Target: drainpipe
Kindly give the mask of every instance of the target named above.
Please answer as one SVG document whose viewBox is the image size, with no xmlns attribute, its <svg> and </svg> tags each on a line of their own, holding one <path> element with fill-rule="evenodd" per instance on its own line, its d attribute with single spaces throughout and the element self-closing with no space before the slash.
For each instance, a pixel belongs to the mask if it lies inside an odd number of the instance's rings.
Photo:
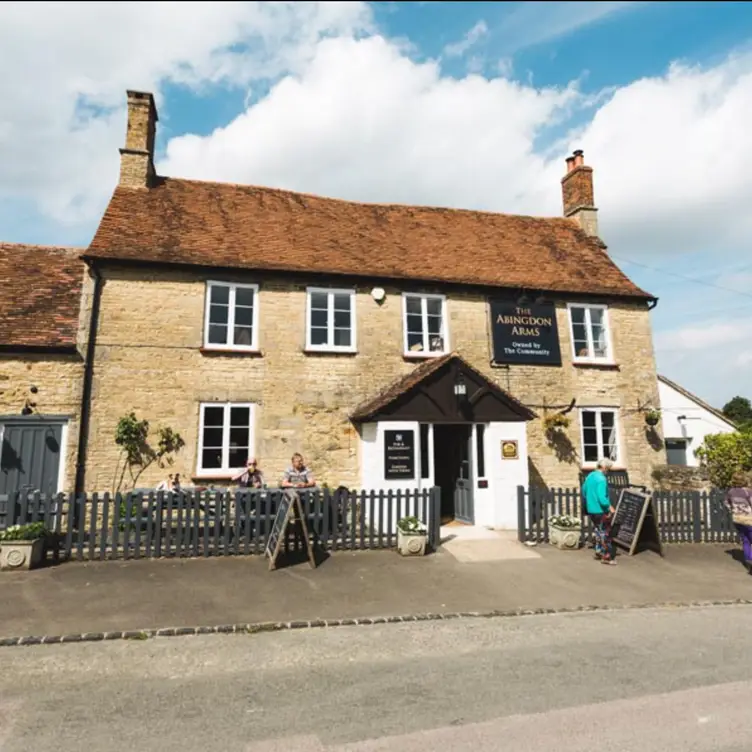
<svg viewBox="0 0 752 752">
<path fill-rule="evenodd" d="M 102 286 L 104 281 L 93 261 L 89 260 L 88 265 L 94 279 L 94 286 L 88 340 L 86 349 L 80 418 L 80 426 L 76 464 L 75 491 L 76 496 L 85 493 L 85 466 L 88 444 L 91 408 L 91 397 L 93 385 L 93 379 L 94 359 L 98 326 Z"/>
</svg>

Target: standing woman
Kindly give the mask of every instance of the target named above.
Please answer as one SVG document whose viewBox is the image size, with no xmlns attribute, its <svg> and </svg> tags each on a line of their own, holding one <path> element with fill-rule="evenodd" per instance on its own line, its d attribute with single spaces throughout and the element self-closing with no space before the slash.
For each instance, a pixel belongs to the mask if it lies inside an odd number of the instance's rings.
<svg viewBox="0 0 752 752">
<path fill-rule="evenodd" d="M 738 472 L 732 480 L 732 486 L 727 492 L 725 499 L 725 504 L 730 511 L 734 525 L 742 541 L 744 561 L 749 573 L 752 574 L 752 472 Z"/>
<path fill-rule="evenodd" d="M 595 558 L 605 565 L 615 565 L 615 548 L 611 536 L 611 526 L 614 509 L 611 504 L 608 491 L 608 483 L 606 474 L 613 464 L 611 460 L 603 458 L 598 463 L 595 470 L 586 477 L 582 490 L 586 505 L 586 511 L 593 521 L 595 538 Z"/>
</svg>

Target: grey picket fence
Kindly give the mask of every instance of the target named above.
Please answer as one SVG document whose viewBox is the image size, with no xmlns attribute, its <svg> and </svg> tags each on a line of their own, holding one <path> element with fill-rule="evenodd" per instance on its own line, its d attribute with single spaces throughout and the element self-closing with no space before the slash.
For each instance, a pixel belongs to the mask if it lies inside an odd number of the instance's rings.
<svg viewBox="0 0 752 752">
<path fill-rule="evenodd" d="M 661 539 L 665 543 L 732 543 L 737 541 L 737 534 L 728 511 L 723 502 L 725 493 L 717 488 L 709 491 L 653 491 L 652 496 Z M 518 486 L 518 537 L 521 542 L 548 542 L 548 521 L 551 516 L 565 514 L 582 517 L 582 501 L 580 489 L 574 488 L 522 487 Z M 588 517 L 583 517 L 582 540 L 587 543 L 592 540 L 592 525 Z M 613 504 L 618 500 L 620 489 L 611 487 L 610 492 Z"/>
<path fill-rule="evenodd" d="M 124 494 L 48 495 L 38 493 L 0 497 L 0 531 L 14 524 L 43 522 L 48 531 L 48 556 L 54 559 L 98 560 L 173 557 L 198 557 L 263 554 L 283 490 L 266 491 L 141 492 Z M 422 490 L 366 491 L 300 491 L 304 514 L 315 545 L 330 551 L 391 548 L 396 546 L 396 523 L 403 516 L 415 516 L 427 525 L 429 547 L 434 551 L 440 544 L 440 490 L 435 488 Z M 302 549 L 302 540 L 292 535 L 285 542 L 285 551 Z"/>
</svg>

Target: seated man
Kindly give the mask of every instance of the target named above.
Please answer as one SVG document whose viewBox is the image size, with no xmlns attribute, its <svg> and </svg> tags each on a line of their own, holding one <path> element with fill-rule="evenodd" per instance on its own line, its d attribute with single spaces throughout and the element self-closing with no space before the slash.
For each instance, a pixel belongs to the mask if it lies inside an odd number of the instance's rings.
<svg viewBox="0 0 752 752">
<path fill-rule="evenodd" d="M 283 479 L 281 483 L 281 487 L 286 488 L 309 488 L 315 485 L 313 475 L 309 469 L 305 466 L 302 454 L 296 453 L 292 457 L 292 466 L 285 471 Z"/>
</svg>

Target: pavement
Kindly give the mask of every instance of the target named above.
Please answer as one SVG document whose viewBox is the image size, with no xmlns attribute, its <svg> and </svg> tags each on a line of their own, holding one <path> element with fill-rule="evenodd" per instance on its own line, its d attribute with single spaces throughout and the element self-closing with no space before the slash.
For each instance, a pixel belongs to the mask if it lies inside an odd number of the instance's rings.
<svg viewBox="0 0 752 752">
<path fill-rule="evenodd" d="M 5 752 L 51 749 L 63 752 L 119 749 L 146 752 L 353 752 L 449 750 L 461 752 L 610 750 L 614 752 L 737 752 L 749 751 L 749 635 L 752 630 L 752 606 L 684 609 L 654 609 L 532 616 L 510 619 L 461 620 L 267 633 L 24 647 L 2 651 L 3 667 L 0 689 L 0 748 Z"/>
<path fill-rule="evenodd" d="M 314 571 L 305 563 L 281 562 L 281 569 L 269 572 L 267 561 L 260 557 L 92 562 L 71 562 L 27 572 L 0 572 L 0 638 L 254 623 L 393 616 L 413 614 L 526 609 L 569 609 L 584 605 L 617 607 L 674 602 L 752 600 L 752 579 L 735 557 L 737 552 L 729 545 L 667 546 L 665 559 L 647 551 L 633 557 L 619 556 L 617 567 L 605 567 L 594 561 L 590 550 L 559 551 L 547 545 L 535 547 L 533 559 L 528 557 L 530 550 L 513 540 L 503 543 L 526 557 L 474 561 L 462 560 L 443 548 L 438 553 L 424 557 L 401 557 L 393 551 L 337 552 L 325 559 Z M 464 541 L 466 547 L 485 541 Z"/>
</svg>

